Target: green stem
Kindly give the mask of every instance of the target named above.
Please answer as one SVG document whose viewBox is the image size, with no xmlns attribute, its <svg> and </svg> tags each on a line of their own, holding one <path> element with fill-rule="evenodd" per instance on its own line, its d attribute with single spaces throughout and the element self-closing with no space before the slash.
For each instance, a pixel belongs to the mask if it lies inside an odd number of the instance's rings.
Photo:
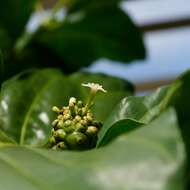
<svg viewBox="0 0 190 190">
<path fill-rule="evenodd" d="M 85 106 L 85 114 L 86 114 L 88 110 L 91 106 L 95 97 L 96 93 L 96 91 L 92 90 L 91 89 L 89 97 Z"/>
</svg>

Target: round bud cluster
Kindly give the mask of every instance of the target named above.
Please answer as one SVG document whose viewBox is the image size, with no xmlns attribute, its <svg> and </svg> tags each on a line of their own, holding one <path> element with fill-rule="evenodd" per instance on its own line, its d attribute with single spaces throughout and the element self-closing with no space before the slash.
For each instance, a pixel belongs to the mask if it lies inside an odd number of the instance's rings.
<svg viewBox="0 0 190 190">
<path fill-rule="evenodd" d="M 96 144 L 97 138 L 97 134 L 102 124 L 101 123 L 94 120 L 93 115 L 90 109 L 87 110 L 82 101 L 77 101 L 75 97 L 71 97 L 69 101 L 69 105 L 60 109 L 55 106 L 51 109 L 58 114 L 57 118 L 53 121 L 52 126 L 53 124 L 52 133 L 52 134 L 49 140 L 49 147 L 58 150 L 72 149 L 77 150 L 83 150 L 93 148 Z"/>
</svg>

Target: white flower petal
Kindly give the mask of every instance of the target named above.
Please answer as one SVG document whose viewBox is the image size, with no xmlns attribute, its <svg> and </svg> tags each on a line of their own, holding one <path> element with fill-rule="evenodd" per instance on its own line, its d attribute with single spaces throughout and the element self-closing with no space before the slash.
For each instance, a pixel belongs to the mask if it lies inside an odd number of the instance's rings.
<svg viewBox="0 0 190 190">
<path fill-rule="evenodd" d="M 94 92 L 101 91 L 105 93 L 108 92 L 104 89 L 103 89 L 102 85 L 100 85 L 97 83 L 88 83 L 86 84 L 82 83 L 82 86 L 91 88 L 91 90 L 96 91 Z"/>
</svg>

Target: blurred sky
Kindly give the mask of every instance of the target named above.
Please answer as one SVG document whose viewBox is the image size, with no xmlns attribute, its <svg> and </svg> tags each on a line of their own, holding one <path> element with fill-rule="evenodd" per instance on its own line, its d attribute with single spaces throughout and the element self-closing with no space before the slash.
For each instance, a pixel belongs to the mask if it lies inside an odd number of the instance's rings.
<svg viewBox="0 0 190 190">
<path fill-rule="evenodd" d="M 152 81 L 156 80 L 171 79 L 175 78 L 187 69 L 190 68 L 190 26 L 185 28 L 180 28 L 168 30 L 164 30 L 156 32 L 149 32 L 144 35 L 145 46 L 146 46 L 148 55 L 146 60 L 133 62 L 133 64 L 129 65 L 125 65 L 120 63 L 114 64 L 116 63 L 105 59 L 99 60 L 92 66 L 91 65 L 90 71 L 95 72 L 102 72 L 122 77 L 130 80 L 134 83 L 140 83 Z M 122 8 L 131 16 L 135 23 L 141 25 L 163 21 L 174 20 L 187 17 L 190 17 L 190 0 L 159 0 L 155 1 L 147 0 L 139 0 L 137 1 L 132 1 L 126 2 L 122 4 Z"/>
</svg>

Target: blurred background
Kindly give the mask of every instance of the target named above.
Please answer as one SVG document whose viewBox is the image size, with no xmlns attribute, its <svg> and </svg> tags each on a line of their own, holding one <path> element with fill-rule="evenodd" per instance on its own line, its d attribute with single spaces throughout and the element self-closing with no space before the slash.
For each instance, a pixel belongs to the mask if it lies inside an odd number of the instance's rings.
<svg viewBox="0 0 190 190">
<path fill-rule="evenodd" d="M 129 65 L 125 65 L 118 63 L 113 65 L 113 62 L 106 60 L 99 60 L 91 67 L 90 71 L 101 71 L 128 79 L 136 85 L 137 90 L 141 92 L 153 89 L 161 85 L 169 84 L 178 77 L 181 73 L 190 68 L 190 20 L 190 1 L 186 0 L 159 0 L 155 1 L 147 0 L 133 0 L 131 1 L 125 1 L 121 6 L 131 17 L 134 22 L 138 25 L 140 29 L 144 34 L 144 40 L 147 51 L 147 56 L 145 60 L 141 61 L 135 61 L 134 64 Z"/>
<path fill-rule="evenodd" d="M 159 86 L 168 84 L 175 80 L 179 75 L 190 67 L 190 42 L 190 0 L 159 0 L 155 1 L 149 0 L 126 0 L 119 2 L 120 7 L 130 18 L 143 34 L 143 39 L 146 50 L 146 58 L 141 60 L 142 54 L 138 55 L 134 58 L 130 58 L 130 53 L 137 51 L 139 47 L 131 49 L 132 52 L 126 53 L 129 58 L 130 59 L 125 61 L 133 64 L 124 64 L 121 62 L 113 60 L 118 60 L 123 57 L 115 57 L 111 55 L 115 52 L 123 54 L 121 53 L 119 48 L 112 49 L 112 53 L 107 56 L 108 58 L 99 58 L 97 53 L 96 58 L 97 56 L 96 62 L 92 57 L 93 64 L 88 67 L 87 70 L 93 72 L 101 72 L 130 80 L 136 86 L 137 92 L 143 93 L 154 89 Z M 80 59 L 84 67 L 88 65 L 83 60 L 82 53 L 85 53 L 81 49 L 81 57 L 73 61 L 73 55 L 66 56 L 62 53 L 66 52 L 64 48 L 59 44 L 60 39 L 56 38 L 49 39 L 56 33 L 52 33 L 50 28 L 44 32 L 51 31 L 46 35 L 46 42 L 42 42 L 43 34 L 39 38 L 37 42 L 42 47 L 53 49 L 54 53 L 59 45 L 60 51 L 55 53 L 64 57 L 68 65 L 74 64 L 73 68 L 77 65 L 72 63 Z M 42 19 L 51 15 L 49 10 L 59 1 L 53 0 L 43 0 L 43 5 L 46 11 L 43 11 L 38 13 L 34 13 L 27 25 L 27 31 L 36 31 Z M 85 39 L 81 38 L 68 48 L 77 48 L 77 45 L 84 46 L 83 48 L 85 49 L 86 42 L 82 43 Z M 57 16 L 58 19 L 63 19 L 66 14 L 62 9 Z M 126 48 L 131 45 L 130 36 L 132 31 L 129 31 L 129 39 L 126 40 Z M 126 32 L 129 25 L 124 26 L 121 21 L 119 28 L 124 27 L 123 31 Z M 113 32 L 117 33 L 118 28 L 114 29 L 115 25 L 113 23 L 112 28 Z M 29 40 L 24 36 L 25 43 L 27 44 Z M 105 52 L 99 47 L 98 51 Z M 85 52 L 87 57 L 92 55 Z M 67 38 L 68 44 L 69 44 L 71 40 Z M 34 47 L 36 42 L 34 42 L 31 47 Z M 139 37 L 134 34 L 133 38 Z M 57 40 L 56 48 L 54 41 Z M 114 57 L 112 61 L 109 56 Z M 42 62 L 48 61 L 44 58 Z M 76 32 L 76 27 L 72 29 Z M 104 35 L 104 30 L 100 32 Z M 119 34 L 118 38 L 124 34 Z M 122 46 L 125 39 L 123 37 Z M 106 46 L 111 49 L 109 44 Z M 18 64 L 22 65 L 21 60 Z M 91 27 L 93 26 L 87 26 L 87 29 Z M 108 20 L 113 18 L 107 17 Z M 90 63 L 90 59 L 86 62 Z M 32 64 L 36 62 L 35 59 Z M 107 15 L 111 15 L 109 12 Z M 36 39 L 35 36 L 33 42 Z M 138 44 L 135 41 L 134 44 Z M 40 49 L 41 52 L 44 51 Z"/>
</svg>

